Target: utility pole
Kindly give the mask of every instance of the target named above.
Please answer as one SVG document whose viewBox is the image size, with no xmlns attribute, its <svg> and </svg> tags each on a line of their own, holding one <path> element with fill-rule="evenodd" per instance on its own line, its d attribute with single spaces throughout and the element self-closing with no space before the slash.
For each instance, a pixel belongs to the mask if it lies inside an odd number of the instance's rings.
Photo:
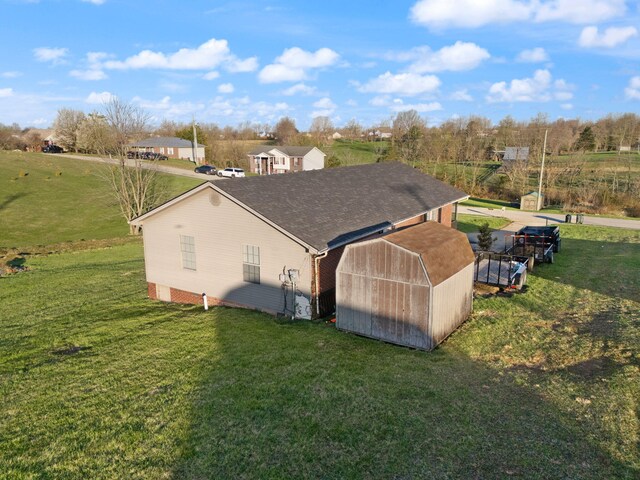
<svg viewBox="0 0 640 480">
<path fill-rule="evenodd" d="M 545 133 L 543 146 L 542 159 L 541 168 L 540 172 L 539 185 L 538 191 L 537 210 L 540 210 L 542 207 L 542 189 L 543 175 L 545 159 L 546 151 L 547 137 L 548 131 L 546 128 Z"/>
<path fill-rule="evenodd" d="M 198 159 L 197 155 L 198 147 L 197 132 L 195 120 L 195 117 L 193 117 L 192 125 L 193 129 L 193 160 L 196 165 L 198 164 Z"/>
</svg>

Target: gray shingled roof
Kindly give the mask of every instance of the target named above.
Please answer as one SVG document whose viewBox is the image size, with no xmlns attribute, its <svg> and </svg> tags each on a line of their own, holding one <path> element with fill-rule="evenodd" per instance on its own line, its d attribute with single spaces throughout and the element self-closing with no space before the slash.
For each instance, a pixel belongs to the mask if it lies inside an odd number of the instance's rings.
<svg viewBox="0 0 640 480">
<path fill-rule="evenodd" d="M 404 164 L 395 162 L 299 172 L 288 174 L 250 177 L 225 181 L 215 181 L 214 185 L 301 240 L 320 251 L 337 246 L 350 240 L 379 230 L 390 225 L 467 197 L 465 193 Z"/>
<path fill-rule="evenodd" d="M 251 150 L 247 155 L 257 155 L 263 153 L 269 152 L 271 150 L 276 149 L 284 153 L 289 156 L 303 156 L 310 152 L 315 147 L 311 146 L 268 146 L 264 145 L 264 146 L 257 147 Z"/>
<path fill-rule="evenodd" d="M 191 141 L 176 137 L 152 137 L 131 143 L 129 146 L 134 147 L 158 147 L 181 148 L 192 148 L 192 141 Z M 205 145 L 198 143 L 198 147 L 205 147 Z"/>
</svg>

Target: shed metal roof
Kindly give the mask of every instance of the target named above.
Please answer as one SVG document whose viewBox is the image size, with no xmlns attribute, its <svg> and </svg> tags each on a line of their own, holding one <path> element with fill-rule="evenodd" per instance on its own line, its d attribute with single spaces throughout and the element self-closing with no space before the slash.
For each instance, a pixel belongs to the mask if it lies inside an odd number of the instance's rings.
<svg viewBox="0 0 640 480">
<path fill-rule="evenodd" d="M 438 285 L 475 261 L 475 257 L 465 234 L 436 222 L 431 221 L 412 226 L 389 234 L 379 239 L 402 247 L 420 255 L 432 285 Z"/>
<path fill-rule="evenodd" d="M 467 194 L 418 170 L 397 162 L 382 163 L 299 172 L 294 175 L 271 175 L 212 182 L 213 186 L 319 251 L 336 247 L 429 211 L 468 198 Z"/>
</svg>

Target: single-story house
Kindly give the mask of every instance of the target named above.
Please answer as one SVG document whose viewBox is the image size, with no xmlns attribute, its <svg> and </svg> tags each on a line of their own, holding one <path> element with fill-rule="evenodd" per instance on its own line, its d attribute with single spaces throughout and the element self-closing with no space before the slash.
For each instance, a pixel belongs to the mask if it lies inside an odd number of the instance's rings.
<svg viewBox="0 0 640 480">
<path fill-rule="evenodd" d="M 248 153 L 250 169 L 251 172 L 263 175 L 279 174 L 283 173 L 315 170 L 324 168 L 324 160 L 326 156 L 323 152 L 316 147 L 302 146 L 262 146 L 254 149 Z"/>
<path fill-rule="evenodd" d="M 466 235 L 456 230 L 433 221 L 430 221 L 397 230 L 380 237 L 347 245 L 336 272 L 336 325 L 339 329 L 401 345 L 427 350 L 431 350 L 466 320 L 472 311 L 475 257 Z"/>
<path fill-rule="evenodd" d="M 170 158 L 185 159 L 194 161 L 194 146 L 192 141 L 176 137 L 152 137 L 132 143 L 128 147 L 131 151 L 138 152 L 151 152 L 164 155 Z M 205 159 L 205 145 L 198 143 L 196 151 L 196 159 L 195 163 L 203 163 Z"/>
<path fill-rule="evenodd" d="M 255 176 L 223 182 L 206 182 L 135 219 L 131 223 L 142 226 L 146 277 L 150 298 L 177 302 L 202 303 L 202 294 L 206 293 L 209 303 L 239 306 L 300 317 L 322 316 L 332 313 L 335 307 L 335 271 L 346 245 L 405 226 L 432 220 L 450 226 L 459 202 L 468 199 L 467 194 L 404 164 L 390 162 L 302 172 L 292 175 Z"/>
</svg>

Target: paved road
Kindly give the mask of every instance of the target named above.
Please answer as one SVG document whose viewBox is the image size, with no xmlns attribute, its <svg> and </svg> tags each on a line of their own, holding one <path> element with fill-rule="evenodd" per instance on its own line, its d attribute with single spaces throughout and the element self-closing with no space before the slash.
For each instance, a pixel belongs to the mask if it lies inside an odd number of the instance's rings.
<svg viewBox="0 0 640 480">
<path fill-rule="evenodd" d="M 565 223 L 565 215 L 540 212 L 531 212 L 515 210 L 507 210 L 459 206 L 458 213 L 484 216 L 503 217 L 519 224 L 536 226 L 553 225 Z M 640 230 L 640 220 L 609 218 L 585 215 L 583 223 L 586 225 L 606 226 Z M 575 222 L 576 215 L 572 215 L 572 221 Z"/>
<path fill-rule="evenodd" d="M 193 170 L 185 169 L 157 164 L 142 162 L 143 168 L 148 169 L 156 168 L 160 172 L 199 179 L 203 181 L 212 180 L 222 180 L 221 177 L 214 176 L 195 173 Z M 78 160 L 93 161 L 93 162 L 109 164 L 118 164 L 118 159 L 103 158 L 91 156 L 67 154 L 50 154 L 52 155 L 65 157 Z M 127 165 L 131 166 L 135 166 L 136 159 L 127 159 Z"/>
</svg>

